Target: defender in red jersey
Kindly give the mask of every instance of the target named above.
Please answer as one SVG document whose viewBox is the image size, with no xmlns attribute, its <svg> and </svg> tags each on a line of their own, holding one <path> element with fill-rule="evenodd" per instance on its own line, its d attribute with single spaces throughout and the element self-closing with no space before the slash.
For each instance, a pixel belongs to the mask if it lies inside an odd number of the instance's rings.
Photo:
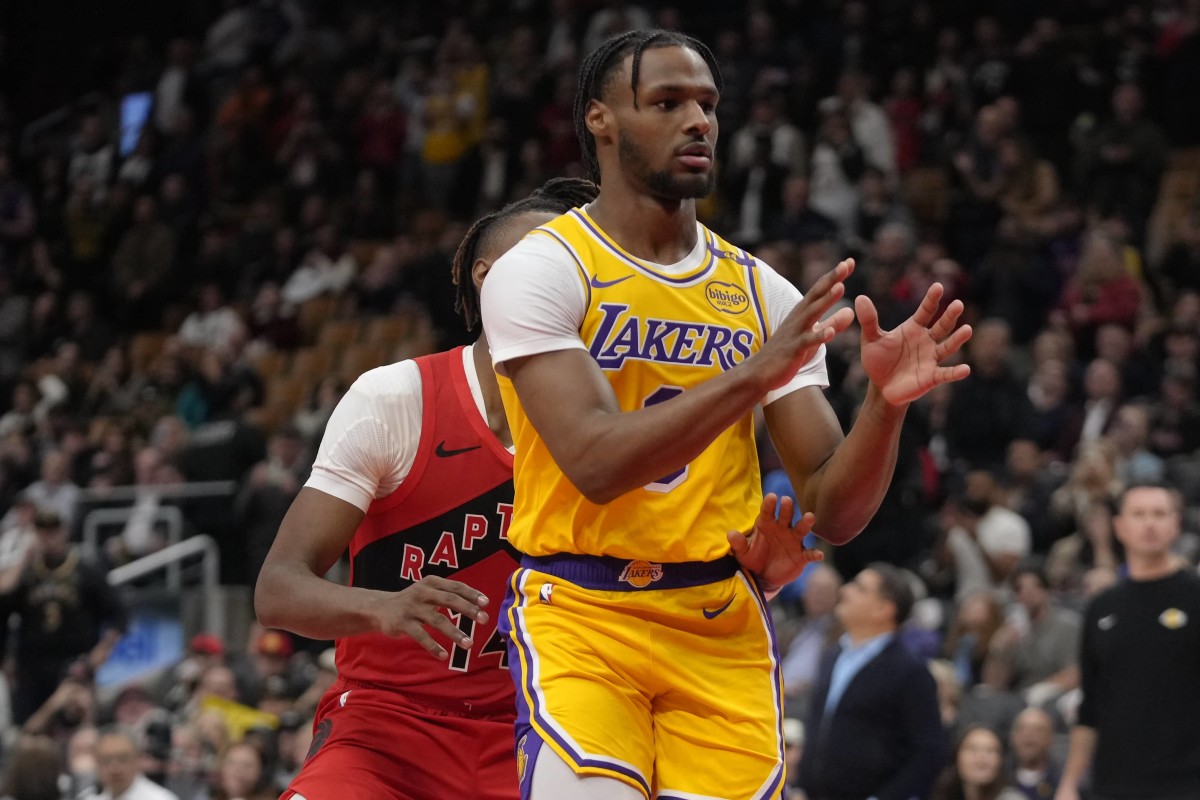
<svg viewBox="0 0 1200 800">
<path fill-rule="evenodd" d="M 330 418 L 311 476 L 286 515 L 256 585 L 255 606 L 260 623 L 310 637 L 336 639 L 338 678 L 318 707 L 310 756 L 283 796 L 286 800 L 333 800 L 347 797 L 398 800 L 472 797 L 482 800 L 516 800 L 519 791 L 513 739 L 514 689 L 506 668 L 506 648 L 484 606 L 500 596 L 517 563 L 506 539 L 513 500 L 511 438 L 483 334 L 475 345 L 378 368 L 360 376 Z M 555 179 L 529 197 L 476 222 L 456 254 L 453 274 L 459 287 L 458 308 L 472 329 L 478 321 L 478 289 L 492 262 L 533 228 L 594 197 L 596 187 L 585 181 Z M 351 560 L 351 586 L 340 586 L 322 577 L 348 547 Z"/>
</svg>

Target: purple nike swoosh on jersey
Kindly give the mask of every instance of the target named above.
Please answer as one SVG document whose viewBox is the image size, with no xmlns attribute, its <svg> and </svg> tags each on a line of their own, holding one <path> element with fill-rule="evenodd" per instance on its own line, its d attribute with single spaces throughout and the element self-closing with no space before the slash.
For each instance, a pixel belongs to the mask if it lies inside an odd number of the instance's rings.
<svg viewBox="0 0 1200 800">
<path fill-rule="evenodd" d="M 712 611 L 706 609 L 702 609 L 702 613 L 706 619 L 714 619 L 728 609 L 736 597 L 736 592 L 724 605 Z"/>
<path fill-rule="evenodd" d="M 590 280 L 590 285 L 596 289 L 603 289 L 620 283 L 633 277 L 633 275 L 627 275 L 617 279 L 609 281 L 602 281 L 596 276 L 592 276 Z"/>
</svg>

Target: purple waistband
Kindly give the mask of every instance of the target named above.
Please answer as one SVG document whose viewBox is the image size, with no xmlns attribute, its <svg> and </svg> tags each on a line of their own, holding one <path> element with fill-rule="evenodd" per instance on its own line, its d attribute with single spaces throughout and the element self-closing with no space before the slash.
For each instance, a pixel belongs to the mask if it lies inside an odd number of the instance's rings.
<svg viewBox="0 0 1200 800">
<path fill-rule="evenodd" d="M 536 557 L 527 555 L 522 557 L 521 567 L 549 574 L 587 589 L 617 591 L 676 589 L 715 583 L 733 576 L 740 569 L 737 561 L 732 555 L 710 562 L 693 561 L 689 562 L 663 563 L 644 560 L 562 553 L 549 556 Z"/>
</svg>

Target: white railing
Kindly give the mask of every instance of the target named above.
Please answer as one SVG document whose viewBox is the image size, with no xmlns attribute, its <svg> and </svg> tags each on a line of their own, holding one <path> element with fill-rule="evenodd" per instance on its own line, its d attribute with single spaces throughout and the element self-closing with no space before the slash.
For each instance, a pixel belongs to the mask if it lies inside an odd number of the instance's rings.
<svg viewBox="0 0 1200 800">
<path fill-rule="evenodd" d="M 214 634 L 223 641 L 225 633 L 225 619 L 223 598 L 219 590 L 220 553 L 216 541 L 208 535 L 196 535 L 114 569 L 108 573 L 109 585 L 118 586 L 163 569 L 177 569 L 183 559 L 198 555 L 202 556 L 202 580 L 201 584 L 204 621 L 204 630 Z"/>
<path fill-rule="evenodd" d="M 98 508 L 87 511 L 84 517 L 81 534 L 84 551 L 95 559 L 100 557 L 100 528 L 107 526 L 125 526 L 135 513 L 136 503 L 145 493 L 152 493 L 159 500 L 231 497 L 238 492 L 238 484 L 234 481 L 207 481 L 147 487 L 132 485 L 83 490 L 81 504 L 92 502 L 129 502 L 127 506 L 115 508 Z M 183 540 L 184 520 L 182 511 L 178 506 L 163 504 L 155 508 L 149 522 L 154 525 L 162 523 L 165 527 L 165 539 L 168 546 Z M 168 586 L 173 592 L 181 589 L 181 576 L 178 563 L 168 568 L 167 577 Z"/>
<path fill-rule="evenodd" d="M 135 507 L 95 509 L 88 512 L 84 520 L 82 535 L 84 549 L 92 558 L 100 558 L 99 531 L 101 526 L 121 524 L 126 525 L 135 512 Z M 150 521 L 154 524 L 161 522 L 165 523 L 167 546 L 181 542 L 184 522 L 181 510 L 174 506 L 160 506 L 155 509 Z M 178 591 L 181 585 L 180 573 L 177 564 L 168 570 L 168 585 L 171 590 Z"/>
</svg>

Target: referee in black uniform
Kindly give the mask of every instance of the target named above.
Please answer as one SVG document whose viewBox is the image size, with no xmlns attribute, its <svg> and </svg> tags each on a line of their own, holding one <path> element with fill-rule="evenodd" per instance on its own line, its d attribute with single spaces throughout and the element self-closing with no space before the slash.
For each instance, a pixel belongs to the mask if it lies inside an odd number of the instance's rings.
<svg viewBox="0 0 1200 800">
<path fill-rule="evenodd" d="M 1163 486 L 1135 485 L 1125 491 L 1113 526 L 1126 551 L 1128 578 L 1095 598 L 1085 612 L 1080 661 L 1083 699 L 1071 734 L 1069 755 L 1055 800 L 1077 800 L 1082 777 L 1092 764 L 1091 800 L 1197 800 L 1200 796 L 1200 577 L 1171 552 L 1181 529 L 1181 501 L 1177 491 Z"/>
</svg>

